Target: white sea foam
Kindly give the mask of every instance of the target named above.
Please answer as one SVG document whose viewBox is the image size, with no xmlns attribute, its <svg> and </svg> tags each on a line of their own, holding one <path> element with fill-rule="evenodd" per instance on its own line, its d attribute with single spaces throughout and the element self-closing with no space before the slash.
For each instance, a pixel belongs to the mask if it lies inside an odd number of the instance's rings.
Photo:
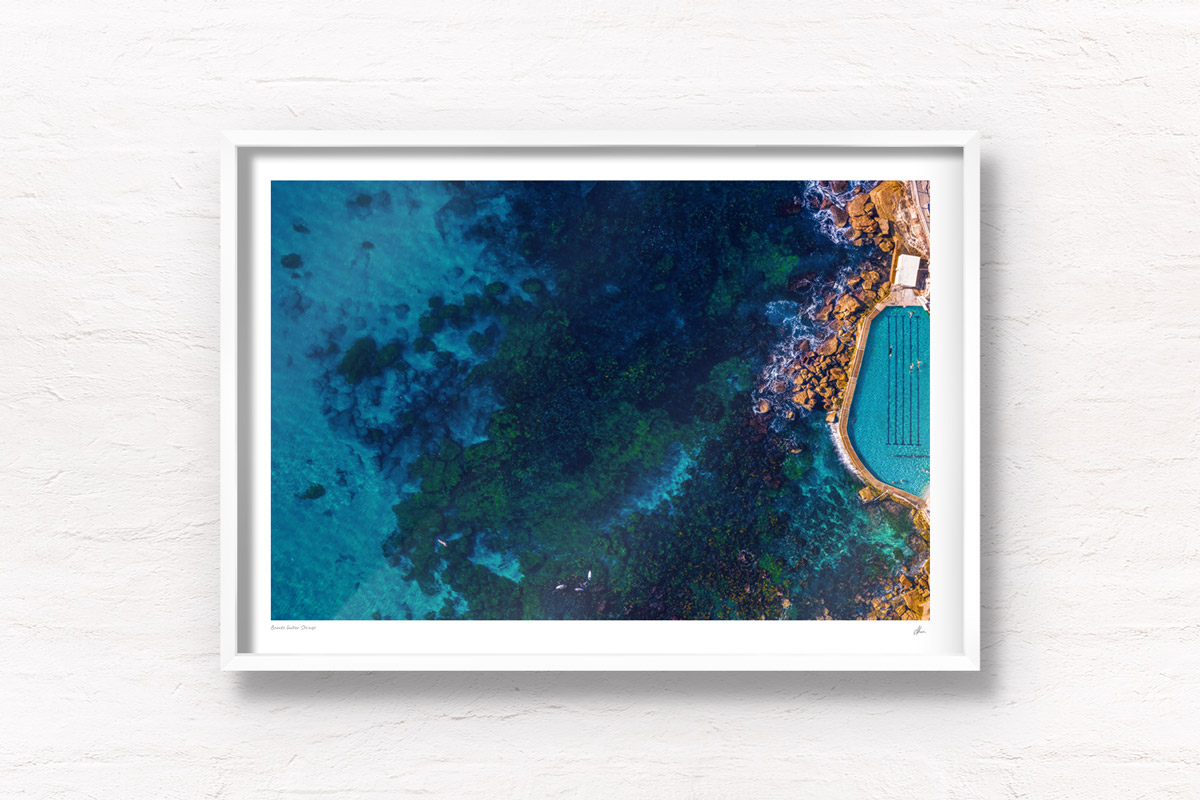
<svg viewBox="0 0 1200 800">
<path fill-rule="evenodd" d="M 830 436 L 832 442 L 838 455 L 839 460 L 851 474 L 857 475 L 858 473 L 841 437 L 838 432 L 838 427 L 836 422 L 829 422 L 827 426 Z"/>
<path fill-rule="evenodd" d="M 841 228 L 834 223 L 832 212 L 827 209 L 812 209 L 811 202 L 814 197 L 819 202 L 826 199 L 844 208 L 846 204 L 855 194 L 855 188 L 868 191 L 877 185 L 879 181 L 847 181 L 848 187 L 846 191 L 838 193 L 816 181 L 808 181 L 802 195 L 805 210 L 813 213 L 821 233 L 834 242 L 844 245 L 848 240 L 849 228 Z"/>
</svg>

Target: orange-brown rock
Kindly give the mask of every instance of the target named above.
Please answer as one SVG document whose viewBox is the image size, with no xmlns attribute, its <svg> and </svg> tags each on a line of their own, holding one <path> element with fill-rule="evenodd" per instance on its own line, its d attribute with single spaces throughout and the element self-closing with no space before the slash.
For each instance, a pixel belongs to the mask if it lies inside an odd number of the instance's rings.
<svg viewBox="0 0 1200 800">
<path fill-rule="evenodd" d="M 905 184 L 898 181 L 885 181 L 873 188 L 868 195 L 875 208 L 877 214 L 880 218 L 895 221 L 907 194 Z"/>
<path fill-rule="evenodd" d="M 847 294 L 839 298 L 834 308 L 834 316 L 839 319 L 844 319 L 862 308 L 863 304 L 856 298 L 853 295 Z"/>
<path fill-rule="evenodd" d="M 807 389 L 794 394 L 792 398 L 795 403 L 809 410 L 813 410 L 817 401 L 812 394 Z"/>
<path fill-rule="evenodd" d="M 913 589 L 902 596 L 907 607 L 919 613 L 924 605 L 920 590 Z"/>
<path fill-rule="evenodd" d="M 869 194 L 859 194 L 852 198 L 846 205 L 846 212 L 851 218 L 865 215 L 867 213 L 864 207 L 869 200 Z"/>
<path fill-rule="evenodd" d="M 842 346 L 841 342 L 835 337 L 831 337 L 831 338 L 822 343 L 820 347 L 816 351 L 819 355 L 826 356 L 832 355 L 840 350 Z"/>
<path fill-rule="evenodd" d="M 875 220 L 868 216 L 864 215 L 852 216 L 850 219 L 850 225 L 856 233 L 865 236 L 871 236 L 878 232 L 878 225 Z"/>
<path fill-rule="evenodd" d="M 833 223 L 839 227 L 846 227 L 849 222 L 849 217 L 846 211 L 836 204 L 831 204 L 829 209 Z"/>
</svg>

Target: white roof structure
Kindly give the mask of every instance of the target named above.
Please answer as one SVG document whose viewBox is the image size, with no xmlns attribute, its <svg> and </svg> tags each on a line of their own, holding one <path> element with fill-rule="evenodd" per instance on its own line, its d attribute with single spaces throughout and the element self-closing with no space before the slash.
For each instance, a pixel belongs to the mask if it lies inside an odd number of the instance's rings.
<svg viewBox="0 0 1200 800">
<path fill-rule="evenodd" d="M 902 287 L 916 288 L 918 272 L 920 265 L 920 258 L 916 256 L 904 254 L 899 256 L 896 275 L 896 285 Z"/>
</svg>

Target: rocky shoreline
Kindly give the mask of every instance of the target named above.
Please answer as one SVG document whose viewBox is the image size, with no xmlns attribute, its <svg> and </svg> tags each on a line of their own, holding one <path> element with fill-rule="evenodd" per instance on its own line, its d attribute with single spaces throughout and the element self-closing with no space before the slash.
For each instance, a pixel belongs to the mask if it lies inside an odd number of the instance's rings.
<svg viewBox="0 0 1200 800">
<path fill-rule="evenodd" d="M 911 514 L 915 532 L 909 538 L 909 544 L 915 555 L 895 573 L 877 584 L 874 590 L 866 593 L 861 600 L 872 609 L 860 619 L 867 620 L 928 620 L 930 616 L 929 561 L 929 544 L 930 528 L 928 519 L 923 513 L 913 510 Z"/>
<path fill-rule="evenodd" d="M 846 290 L 842 294 L 832 293 L 814 316 L 815 321 L 827 323 L 829 336 L 814 348 L 803 341 L 787 373 L 791 381 L 791 402 L 810 411 L 836 412 L 840 409 L 849 380 L 849 373 L 855 350 L 858 328 L 863 318 L 877 302 L 889 295 L 891 284 L 881 269 L 866 261 L 862 270 L 848 278 Z"/>
<path fill-rule="evenodd" d="M 790 210 L 797 213 L 806 203 L 827 233 L 856 246 L 869 248 L 856 270 L 846 277 L 843 284 L 831 290 L 811 318 L 826 325 L 825 337 L 816 344 L 800 339 L 787 361 L 770 370 L 772 381 L 762 388 L 757 408 L 760 414 L 784 412 L 785 416 L 800 409 L 826 412 L 832 422 L 843 401 L 862 319 L 892 292 L 891 277 L 896 256 L 907 253 L 928 259 L 928 239 L 904 182 L 886 181 L 870 186 L 844 181 L 822 181 L 811 184 L 804 197 L 798 198 Z M 792 277 L 798 289 L 809 279 L 802 275 Z"/>
<path fill-rule="evenodd" d="M 821 181 L 811 184 L 805 196 L 809 206 L 823 223 L 826 232 L 843 238 L 855 246 L 873 245 L 887 255 L 898 249 L 909 252 L 927 260 L 929 256 L 928 236 L 905 182 L 897 181 L 883 181 L 868 188 L 862 184 L 844 181 Z"/>
<path fill-rule="evenodd" d="M 829 294 L 813 319 L 827 324 L 828 336 L 815 347 L 804 341 L 800 343 L 791 362 L 776 372 L 790 381 L 790 386 L 773 385 L 768 388 L 774 396 L 789 390 L 791 404 L 809 411 L 827 411 L 827 421 L 834 422 L 844 403 L 860 327 L 865 317 L 892 293 L 891 277 L 896 256 L 906 253 L 929 259 L 928 236 L 905 182 L 885 181 L 870 187 L 850 182 L 824 181 L 811 184 L 804 198 L 828 231 L 857 247 L 869 247 L 871 251 L 855 272 L 846 278 L 844 288 Z M 929 620 L 929 521 L 926 513 L 881 496 L 871 487 L 866 485 L 860 495 L 864 503 L 879 502 L 895 505 L 894 511 L 909 510 L 915 531 L 908 541 L 914 555 L 898 570 L 856 599 L 868 610 L 860 619 Z M 761 399 L 757 411 L 770 414 L 771 403 Z"/>
</svg>

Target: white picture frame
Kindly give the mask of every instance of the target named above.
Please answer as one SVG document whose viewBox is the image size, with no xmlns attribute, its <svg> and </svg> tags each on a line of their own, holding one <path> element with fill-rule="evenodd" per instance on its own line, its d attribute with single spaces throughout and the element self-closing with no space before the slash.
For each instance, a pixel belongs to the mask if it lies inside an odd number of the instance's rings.
<svg viewBox="0 0 1200 800">
<path fill-rule="evenodd" d="M 223 134 L 221 189 L 221 668 L 230 670 L 979 670 L 979 575 L 979 327 L 979 136 L 973 132 L 378 132 L 240 131 Z M 263 510 L 271 490 L 261 473 L 264 441 L 269 452 L 269 433 L 262 424 L 264 369 L 257 369 L 270 303 L 253 285 L 263 257 L 264 186 L 281 176 L 438 179 L 543 177 L 562 174 L 569 178 L 682 176 L 807 179 L 935 176 L 933 247 L 938 264 L 939 308 L 931 335 L 936 363 L 953 365 L 935 371 L 933 438 L 945 445 L 933 468 L 936 484 L 931 565 L 934 611 L 929 621 L 500 621 L 319 621 L 267 638 L 270 622 L 254 598 L 263 592 Z M 391 639 L 386 626 L 408 626 L 421 634 L 401 637 L 407 644 L 374 645 Z"/>
</svg>

